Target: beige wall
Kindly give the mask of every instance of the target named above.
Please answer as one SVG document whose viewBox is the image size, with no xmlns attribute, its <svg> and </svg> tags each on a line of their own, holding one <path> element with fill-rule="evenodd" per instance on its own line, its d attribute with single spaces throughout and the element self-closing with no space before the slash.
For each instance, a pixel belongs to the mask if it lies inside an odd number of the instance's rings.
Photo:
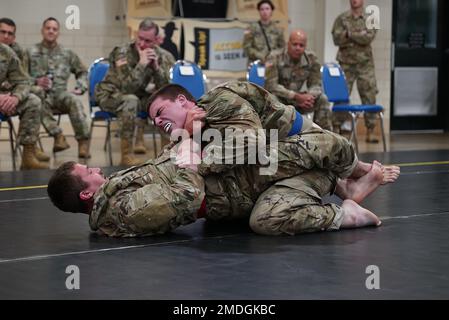
<svg viewBox="0 0 449 320">
<path fill-rule="evenodd" d="M 123 16 L 126 12 L 127 0 L 16 0 L 14 1 L 0 1 L 0 14 L 14 19 L 18 25 L 17 41 L 27 47 L 41 40 L 40 29 L 42 20 L 49 16 L 54 16 L 60 20 L 63 26 L 61 31 L 60 42 L 78 53 L 87 66 L 96 58 L 107 55 L 114 46 L 127 41 L 127 36 L 126 22 Z M 316 52 L 321 61 L 330 61 L 335 59 L 336 48 L 333 44 L 330 32 L 336 16 L 349 8 L 349 0 L 288 0 L 289 16 L 289 30 L 302 27 L 309 35 L 309 48 Z M 373 44 L 377 78 L 379 90 L 378 103 L 384 106 L 386 110 L 386 127 L 389 128 L 390 93 L 391 30 L 392 26 L 392 0 L 366 0 L 366 5 L 373 4 L 379 6 L 381 15 L 380 20 L 381 27 Z M 69 5 L 78 5 L 81 12 L 81 29 L 72 31 L 68 30 L 64 27 L 66 18 L 65 9 Z M 353 90 L 353 102 L 359 102 L 358 94 Z M 116 15 L 120 16 L 120 21 L 115 19 Z"/>
<path fill-rule="evenodd" d="M 66 47 L 75 51 L 87 67 L 97 58 L 107 56 L 114 46 L 127 41 L 128 35 L 125 20 L 123 16 L 126 12 L 126 0 L 21 0 L 9 1 L 1 0 L 0 5 L 0 15 L 13 19 L 17 25 L 17 42 L 26 48 L 42 40 L 40 32 L 42 22 L 48 17 L 53 16 L 61 22 L 61 28 L 59 42 Z M 68 16 L 65 12 L 68 5 L 77 5 L 80 10 L 80 30 L 69 30 L 64 26 Z M 88 97 L 85 93 L 81 98 L 85 107 L 86 114 L 88 111 Z M 69 88 L 73 88 L 75 84 L 73 75 L 69 81 Z M 69 123 L 68 117 L 62 117 L 63 123 Z M 116 20 L 117 14 L 121 19 Z"/>
<path fill-rule="evenodd" d="M 317 53 L 318 57 L 324 62 L 335 61 L 337 49 L 333 43 L 331 33 L 334 20 L 342 12 L 349 9 L 349 0 L 290 0 L 289 4 L 290 24 L 290 30 L 296 28 L 304 28 L 309 34 L 309 48 Z M 391 73 L 391 46 L 392 24 L 392 0 L 366 0 L 364 5 L 377 5 L 380 9 L 380 29 L 377 34 L 376 38 L 372 44 L 375 61 L 376 74 L 379 92 L 377 99 L 377 103 L 385 107 L 385 123 L 387 131 L 389 131 L 390 107 Z M 352 98 L 352 102 L 357 104 L 360 100 L 357 91 L 353 89 Z"/>
<path fill-rule="evenodd" d="M 61 22 L 61 28 L 60 43 L 69 48 L 74 50 L 81 58 L 86 65 L 90 63 L 96 58 L 107 55 L 114 46 L 121 43 L 127 39 L 126 23 L 122 15 L 126 13 L 126 1 L 120 0 L 17 0 L 13 1 L 0 1 L 0 11 L 2 16 L 6 16 L 13 19 L 18 26 L 17 35 L 17 42 L 26 48 L 41 40 L 40 29 L 43 20 L 49 16 L 53 16 Z M 65 22 L 68 16 L 65 12 L 67 5 L 77 5 L 80 10 L 80 30 L 68 30 L 65 26 Z M 115 19 L 116 15 L 120 16 L 120 20 Z"/>
</svg>

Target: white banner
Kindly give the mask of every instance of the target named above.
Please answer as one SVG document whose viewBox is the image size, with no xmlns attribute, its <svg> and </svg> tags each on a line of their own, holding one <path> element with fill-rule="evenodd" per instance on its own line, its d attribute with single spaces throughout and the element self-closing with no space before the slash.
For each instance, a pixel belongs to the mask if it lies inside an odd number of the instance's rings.
<svg viewBox="0 0 449 320">
<path fill-rule="evenodd" d="M 238 21 L 226 22 L 206 22 L 197 20 L 183 19 L 184 30 L 185 34 L 185 59 L 193 61 L 199 65 L 208 75 L 217 76 L 242 76 L 246 73 L 247 67 L 247 58 L 244 54 L 243 49 L 243 36 L 246 25 Z"/>
</svg>

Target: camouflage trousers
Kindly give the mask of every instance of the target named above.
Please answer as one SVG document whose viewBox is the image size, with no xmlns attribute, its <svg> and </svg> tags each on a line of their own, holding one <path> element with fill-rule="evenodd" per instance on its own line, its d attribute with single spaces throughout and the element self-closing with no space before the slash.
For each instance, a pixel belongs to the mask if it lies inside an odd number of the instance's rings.
<svg viewBox="0 0 449 320">
<path fill-rule="evenodd" d="M 33 94 L 30 94 L 26 99 L 18 105 L 16 112 L 20 119 L 18 135 L 18 143 L 22 145 L 34 145 L 37 141 L 39 133 L 40 123 L 41 106 L 41 102 L 39 98 Z"/>
<path fill-rule="evenodd" d="M 41 121 L 46 131 L 52 136 L 62 133 L 62 129 L 57 124 L 57 122 L 53 115 L 53 112 L 57 112 L 65 114 L 68 114 L 77 140 L 89 138 L 89 128 L 86 115 L 84 112 L 83 104 L 75 95 L 68 92 L 62 92 L 54 94 L 47 94 L 42 102 L 42 108 Z"/>
<path fill-rule="evenodd" d="M 266 190 L 258 199 L 251 213 L 250 220 L 250 226 L 255 233 L 266 235 L 280 235 L 284 234 L 293 235 L 300 233 L 313 232 L 339 229 L 344 215 L 342 208 L 335 204 L 322 204 L 322 197 L 327 194 L 332 193 L 335 187 L 337 180 L 336 176 L 329 171 L 317 170 L 313 170 L 297 176 L 280 181 Z"/>
<path fill-rule="evenodd" d="M 316 100 L 312 111 L 308 112 L 304 112 L 301 108 L 297 108 L 299 112 L 306 115 L 309 113 L 314 112 L 313 118 L 313 122 L 314 122 L 324 129 L 332 131 L 332 117 L 333 117 L 327 97 L 322 93 Z"/>
<path fill-rule="evenodd" d="M 307 204 L 312 198 L 309 194 L 322 195 L 333 192 L 337 178 L 346 178 L 350 176 L 358 163 L 358 159 L 352 146 L 344 137 L 320 128 L 315 125 L 306 131 L 279 142 L 278 147 L 278 169 L 273 175 L 259 175 L 259 167 L 255 165 L 251 166 L 239 166 L 227 172 L 205 176 L 206 192 L 207 218 L 211 220 L 230 220 L 250 217 L 267 206 L 266 202 L 279 209 L 289 207 L 291 200 L 287 200 L 283 205 L 282 196 L 291 197 L 300 199 L 304 197 Z M 316 208 L 319 215 L 324 211 L 329 212 L 326 219 L 320 226 L 327 224 L 334 216 L 328 208 L 319 209 L 319 198 L 317 197 L 313 207 L 308 208 Z M 274 201 L 270 201 L 266 196 L 260 197 L 267 189 L 271 191 L 267 194 L 272 195 L 278 194 Z M 292 211 L 288 210 L 283 214 L 291 215 Z M 304 185 L 303 190 L 298 186 Z"/>
<path fill-rule="evenodd" d="M 100 106 L 102 110 L 116 114 L 119 122 L 119 127 L 120 137 L 126 139 L 133 139 L 135 127 L 137 122 L 139 122 L 139 125 L 144 125 L 143 121 L 137 121 L 136 118 L 137 112 L 144 111 L 144 102 L 149 98 L 147 97 L 140 99 L 135 95 L 129 94 L 128 95 L 124 95 L 118 100 L 110 98 L 104 99 L 100 102 Z"/>
<path fill-rule="evenodd" d="M 348 87 L 349 93 L 351 93 L 355 81 L 357 81 L 357 88 L 362 104 L 369 104 L 371 105 L 376 104 L 376 96 L 378 92 L 376 80 L 374 63 L 371 60 L 370 62 L 358 64 L 346 64 L 342 63 L 341 67 L 344 71 Z M 334 129 L 338 129 L 344 121 L 350 119 L 347 113 L 334 112 L 333 117 L 333 123 Z M 365 113 L 364 116 L 365 124 L 366 128 L 371 130 L 374 129 L 378 118 L 375 113 Z"/>
</svg>

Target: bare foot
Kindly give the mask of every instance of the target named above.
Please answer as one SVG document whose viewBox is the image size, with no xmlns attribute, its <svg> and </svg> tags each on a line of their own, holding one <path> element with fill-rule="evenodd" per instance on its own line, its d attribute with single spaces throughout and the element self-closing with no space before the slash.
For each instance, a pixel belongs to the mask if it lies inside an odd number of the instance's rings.
<svg viewBox="0 0 449 320">
<path fill-rule="evenodd" d="M 388 183 L 394 183 L 398 178 L 400 174 L 400 167 L 396 166 L 386 166 L 382 165 L 379 163 L 381 165 L 383 174 L 383 180 L 381 184 L 384 185 Z"/>
<path fill-rule="evenodd" d="M 374 162 L 371 167 L 371 170 L 365 175 L 360 178 L 355 180 L 351 179 L 340 180 L 337 184 L 336 193 L 339 197 L 345 200 L 348 199 L 352 200 L 358 203 L 360 203 L 370 194 L 378 188 L 383 181 L 384 177 L 382 170 L 382 166 L 378 162 Z"/>
<path fill-rule="evenodd" d="M 381 221 L 375 214 L 368 210 L 362 207 L 355 202 L 351 200 L 345 200 L 342 205 L 344 211 L 344 215 L 342 225 L 341 223 L 341 228 L 357 228 L 371 226 L 381 226 Z"/>
<path fill-rule="evenodd" d="M 371 170 L 372 166 L 372 164 L 363 162 L 364 161 L 358 161 L 357 165 L 349 178 L 354 179 L 360 178 L 361 177 L 365 175 Z"/>
</svg>

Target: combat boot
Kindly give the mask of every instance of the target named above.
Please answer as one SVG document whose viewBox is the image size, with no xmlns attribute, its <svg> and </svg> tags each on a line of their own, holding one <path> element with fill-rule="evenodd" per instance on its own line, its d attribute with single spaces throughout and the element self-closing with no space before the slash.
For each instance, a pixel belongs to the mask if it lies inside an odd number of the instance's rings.
<svg viewBox="0 0 449 320">
<path fill-rule="evenodd" d="M 55 142 L 54 140 L 53 152 L 59 152 L 67 149 L 71 147 L 70 146 L 67 142 L 64 135 L 61 132 L 54 137 Z"/>
<path fill-rule="evenodd" d="M 146 154 L 147 150 L 144 144 L 144 131 L 145 121 L 141 119 L 136 120 L 137 125 L 137 129 L 135 142 L 134 149 L 134 153 L 137 154 Z"/>
<path fill-rule="evenodd" d="M 367 133 L 366 140 L 364 140 L 368 143 L 379 143 L 379 141 L 376 137 L 375 139 L 374 130 L 374 128 L 369 128 L 371 129 L 367 129 Z"/>
<path fill-rule="evenodd" d="M 121 141 L 121 160 L 120 165 L 129 167 L 130 166 L 134 166 L 139 165 L 143 163 L 144 162 L 140 160 L 135 158 L 131 155 L 132 144 L 132 140 L 130 139 L 126 139 L 122 138 Z"/>
<path fill-rule="evenodd" d="M 50 157 L 46 154 L 36 145 L 35 146 L 35 158 L 36 156 L 37 160 L 47 162 L 50 160 Z"/>
<path fill-rule="evenodd" d="M 91 157 L 89 153 L 89 143 L 88 139 L 79 139 L 78 142 L 78 157 L 87 159 Z"/>
<path fill-rule="evenodd" d="M 24 145 L 23 148 L 22 162 L 21 165 L 20 170 L 24 170 L 43 169 L 49 169 L 49 165 L 39 162 L 38 160 L 35 156 L 35 146 L 36 145 L 33 144 L 29 145 Z"/>
</svg>

